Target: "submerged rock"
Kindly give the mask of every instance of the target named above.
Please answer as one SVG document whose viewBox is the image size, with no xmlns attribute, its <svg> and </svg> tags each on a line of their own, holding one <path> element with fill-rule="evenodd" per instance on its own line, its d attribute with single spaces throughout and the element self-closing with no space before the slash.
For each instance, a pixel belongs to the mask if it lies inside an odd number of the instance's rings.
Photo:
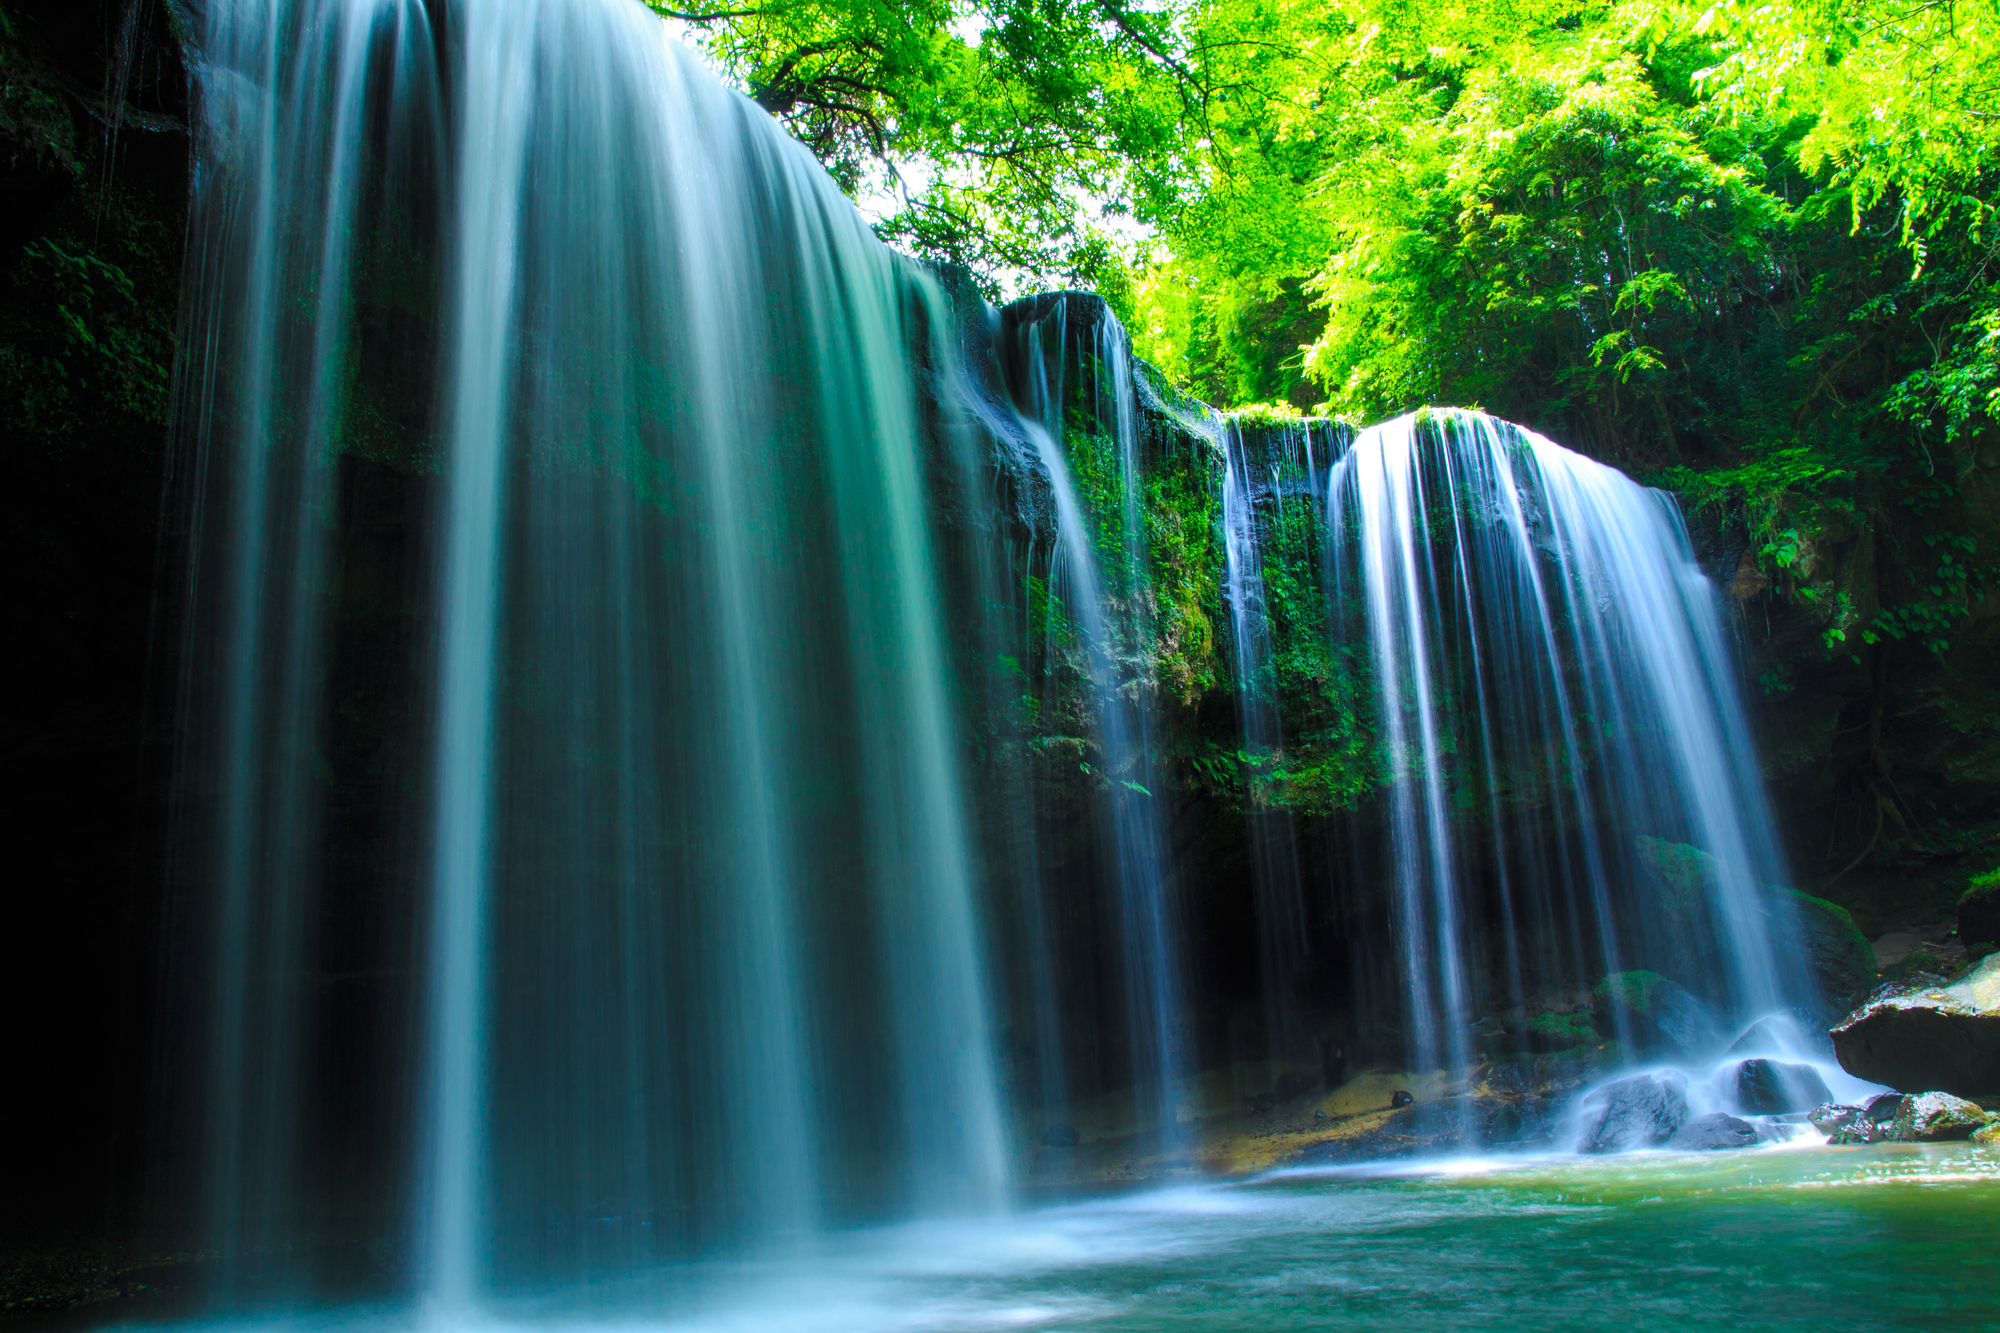
<svg viewBox="0 0 2000 1333">
<path fill-rule="evenodd" d="M 1760 1140 L 1757 1129 L 1747 1121 L 1724 1113 L 1714 1113 L 1692 1118 L 1676 1130 L 1666 1142 L 1668 1148 L 1695 1151 L 1722 1150 L 1752 1146 Z"/>
<path fill-rule="evenodd" d="M 1896 1142 L 1934 1142 L 1964 1140 L 1987 1124 L 1992 1117 L 1975 1103 L 1941 1092 L 1928 1092 L 1903 1098 L 1888 1127 L 1886 1138 Z"/>
<path fill-rule="evenodd" d="M 1968 976 L 1951 985 L 1917 984 L 1883 987 L 1831 1031 L 1835 1053 L 1843 1068 L 1854 1075 L 1904 1091 L 1941 1090 L 1963 1097 L 2000 1091 L 2000 954 L 1990 956 Z"/>
<path fill-rule="evenodd" d="M 1743 1061 L 1734 1068 L 1733 1095 L 1738 1110 L 1746 1114 L 1762 1115 L 1804 1112 L 1833 1101 L 1831 1091 L 1817 1071 L 1810 1066 L 1757 1058 Z"/>
<path fill-rule="evenodd" d="M 1665 1144 L 1690 1118 L 1684 1078 L 1671 1072 L 1659 1075 L 1641 1075 L 1623 1079 L 1599 1089 L 1586 1098 L 1583 1125 L 1576 1149 L 1581 1153 L 1611 1153 Z"/>
<path fill-rule="evenodd" d="M 1639 1049 L 1697 1050 L 1718 1043 L 1723 1027 L 1710 1007 L 1680 984 L 1652 972 L 1630 971 L 1610 975 L 1597 984 L 1594 994 L 1599 1029 L 1610 1035 L 1628 1034 Z"/>
<path fill-rule="evenodd" d="M 1273 1095 L 1280 1100 L 1289 1100 L 1315 1090 L 1320 1082 L 1310 1075 L 1299 1071 L 1287 1071 L 1279 1075 L 1273 1085 Z"/>
</svg>

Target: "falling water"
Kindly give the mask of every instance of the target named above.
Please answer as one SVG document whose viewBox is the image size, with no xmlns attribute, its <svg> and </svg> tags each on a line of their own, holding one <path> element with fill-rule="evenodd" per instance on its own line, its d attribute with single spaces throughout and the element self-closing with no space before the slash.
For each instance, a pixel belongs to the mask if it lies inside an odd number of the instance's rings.
<svg viewBox="0 0 2000 1333">
<path fill-rule="evenodd" d="M 1672 499 L 1531 433 L 1471 411 L 1441 411 L 1403 417 L 1363 432 L 1330 476 L 1328 523 L 1335 564 L 1336 626 L 1372 657 L 1390 779 L 1385 816 L 1409 1051 L 1417 1068 L 1467 1067 L 1473 1022 L 1482 1012 L 1519 1007 L 1560 978 L 1583 980 L 1643 966 L 1705 986 L 1724 1010 L 1751 1016 L 1810 994 L 1808 982 L 1782 969 L 1775 943 L 1789 931 L 1783 906 L 1765 887 L 1784 882 L 1713 585 L 1697 567 Z M 1642 835 L 1706 848 L 1720 869 L 1697 902 L 1649 891 L 1634 839 Z M 1482 953 L 1475 937 L 1497 924 L 1500 948 Z"/>
<path fill-rule="evenodd" d="M 423 1291 L 446 1310 L 549 1271 L 608 1271 L 720 1245 L 804 1246 L 827 1224 L 887 1212 L 993 1208 L 1008 1174 L 926 488 L 918 364 L 939 362 L 947 311 L 933 282 L 880 245 L 810 156 L 668 39 L 657 18 L 619 0 L 461 0 L 439 39 L 423 6 L 386 0 L 239 1 L 208 6 L 198 46 L 204 118 L 197 224 L 208 241 L 191 296 L 208 348 L 192 416 L 200 452 L 194 641 L 228 645 L 190 670 L 216 692 L 189 705 L 220 786 L 203 844 L 215 893 L 213 1206 L 224 1245 L 284 1244 L 315 1207 L 299 1176 L 409 1107 L 411 1172 L 376 1159 L 319 1183 L 334 1213 L 410 1178 Z M 368 914 L 348 936 L 368 985 L 400 995 L 395 1014 L 356 1014 L 312 987 L 327 961 L 305 918 Z M 320 553 L 329 529 L 388 531 L 435 504 L 441 541 L 352 554 L 336 587 Z M 343 637 L 370 596 L 435 649 L 358 661 Z M 359 803 L 407 832 L 367 865 L 344 863 L 328 818 Z M 385 1053 L 316 1108 L 300 1041 Z M 394 741 L 373 756 L 340 752 L 355 726 Z M 358 1131 L 325 1124 L 363 1101 L 378 1120 Z"/>
<path fill-rule="evenodd" d="M 1230 640 L 1239 731 L 1246 761 L 1257 767 L 1284 763 L 1287 751 L 1283 705 L 1275 657 L 1277 637 L 1318 638 L 1325 602 L 1321 578 L 1326 480 L 1346 441 L 1325 422 L 1293 421 L 1259 426 L 1224 417 L 1217 433 L 1224 452 L 1220 503 L 1225 557 L 1225 593 L 1231 620 Z M 1306 883 L 1294 814 L 1281 804 L 1263 799 L 1254 774 L 1247 815 L 1251 878 L 1256 896 L 1264 1051 L 1279 1059 L 1318 1056 L 1301 1024 L 1300 992 L 1307 963 Z M 1267 551 L 1293 584 L 1289 605 L 1276 606 L 1266 580 Z"/>
<path fill-rule="evenodd" d="M 1189 441 L 1178 477 L 1217 506 L 1183 514 L 1180 576 L 1228 608 L 1227 681 L 1243 759 L 1266 1054 L 1297 1058 L 1326 1028 L 1332 904 L 1359 920 L 1386 881 L 1404 1030 L 1416 1068 L 1463 1068 L 1475 1016 L 1628 967 L 1658 967 L 1746 1014 L 1804 993 L 1772 958 L 1786 924 L 1763 890 L 1782 881 L 1717 610 L 1668 499 L 1528 433 L 1461 411 L 1377 426 L 1352 443 L 1322 423 L 1264 432 L 1165 409 L 1103 304 L 1067 293 L 992 311 L 882 247 L 812 158 L 625 0 L 213 0 L 192 49 L 200 96 L 185 384 L 189 581 L 177 964 L 200 994 L 199 1039 L 177 1094 L 213 1247 L 226 1256 L 277 1255 L 286 1291 L 309 1291 L 314 1247 L 397 1230 L 414 1294 L 448 1315 L 538 1288 L 668 1272 L 664 1259 L 813 1254 L 839 1227 L 1004 1209 L 1020 1161 L 1080 1095 L 1128 1099 L 1127 1156 L 1173 1164 L 1190 1145 L 1190 1087 L 1218 1060 L 1189 904 L 1223 920 L 1243 886 L 1206 884 L 1173 854 L 1187 825 L 1170 794 L 1200 726 L 1197 702 L 1162 703 L 1162 433 Z M 1284 681 L 1368 675 L 1373 701 L 1321 721 L 1381 760 L 1353 759 L 1341 816 L 1302 808 L 1283 785 L 1301 748 Z M 1723 870 L 1697 902 L 1646 891 L 1637 835 L 1704 847 Z"/>
<path fill-rule="evenodd" d="M 1076 619 L 1086 660 L 1100 765 L 1093 784 L 1109 838 L 1106 869 L 1119 909 L 1116 927 L 1130 1057 L 1127 1065 L 1142 1124 L 1169 1155 L 1182 1137 L 1174 1090 L 1184 1071 L 1178 1033 L 1177 944 L 1168 892 L 1168 864 L 1151 729 L 1152 684 L 1144 665 L 1153 630 L 1147 618 L 1147 571 L 1141 512 L 1137 400 L 1129 341 L 1114 316 L 1095 302 L 1080 302 L 1088 314 L 1073 329 L 1071 299 L 1061 294 L 1030 303 L 1011 332 L 1021 414 L 1017 419 L 1049 481 L 1054 523 L 1051 565 L 1069 584 L 1063 604 Z M 1100 502 L 1086 506 L 1075 482 L 1075 451 L 1090 451 Z M 1116 581 L 1106 581 L 1103 565 L 1115 567 Z"/>
</svg>

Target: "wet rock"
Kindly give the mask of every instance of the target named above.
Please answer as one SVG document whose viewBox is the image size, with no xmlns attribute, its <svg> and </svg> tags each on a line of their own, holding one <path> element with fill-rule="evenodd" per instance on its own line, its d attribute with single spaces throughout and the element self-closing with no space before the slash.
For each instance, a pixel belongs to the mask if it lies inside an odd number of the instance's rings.
<svg viewBox="0 0 2000 1333">
<path fill-rule="evenodd" d="M 1811 972 L 1832 1013 L 1843 1013 L 1859 1001 L 1876 975 L 1874 953 L 1846 910 L 1835 904 L 1786 888 L 1771 886 L 1764 892 L 1762 906 L 1782 937 L 1796 933 Z M 1642 836 L 1636 841 L 1640 862 L 1655 887 L 1658 903 L 1671 926 L 1687 931 L 1705 919 L 1706 905 L 1728 891 L 1723 863 L 1709 853 L 1693 846 Z"/>
<path fill-rule="evenodd" d="M 1734 1068 L 1733 1095 L 1738 1110 L 1745 1114 L 1766 1115 L 1802 1112 L 1831 1102 L 1832 1094 L 1822 1078 L 1811 1066 L 1758 1058 L 1743 1061 Z"/>
<path fill-rule="evenodd" d="M 1809 1121 L 1828 1137 L 1829 1144 L 1852 1145 L 1884 1142 L 1891 1138 L 1889 1123 L 1904 1104 L 1903 1094 L 1887 1093 L 1869 1097 L 1860 1106 L 1831 1104 L 1815 1108 L 1808 1116 Z"/>
<path fill-rule="evenodd" d="M 1861 1111 L 1870 1124 L 1880 1125 L 1892 1120 L 1901 1109 L 1905 1099 L 1902 1093 L 1884 1093 L 1871 1096 L 1862 1103 Z"/>
<path fill-rule="evenodd" d="M 1576 1150 L 1581 1153 L 1608 1153 L 1664 1145 L 1690 1117 L 1683 1078 L 1675 1073 L 1629 1077 L 1599 1089 L 1586 1097 L 1582 1130 Z"/>
<path fill-rule="evenodd" d="M 1545 1013 L 1532 1016 L 1522 1026 L 1517 1038 L 1522 1048 L 1530 1052 L 1551 1053 L 1572 1050 L 1596 1044 L 1599 1038 L 1593 1015 L 1588 1012 L 1573 1013 Z"/>
<path fill-rule="evenodd" d="M 1487 1145 L 1501 1145 L 1519 1142 L 1527 1137 L 1528 1123 L 1519 1106 L 1511 1103 L 1504 1103 L 1485 1108 L 1478 1129 L 1478 1138 Z"/>
<path fill-rule="evenodd" d="M 1840 1065 L 1854 1075 L 1907 1092 L 1939 1090 L 1963 1096 L 2000 1092 L 2000 953 L 1987 957 L 1971 974 L 1951 985 L 1918 983 L 1882 987 L 1830 1032 Z"/>
<path fill-rule="evenodd" d="M 1667 1148 L 1694 1151 L 1724 1150 L 1752 1146 L 1759 1141 L 1758 1130 L 1748 1122 L 1737 1117 L 1721 1113 L 1714 1113 L 1693 1118 L 1681 1125 L 1666 1142 Z"/>
<path fill-rule="evenodd" d="M 1779 889 L 1774 900 L 1779 906 L 1788 906 L 1797 923 L 1810 969 L 1833 1014 L 1842 1013 L 1861 1001 L 1877 975 L 1874 950 L 1846 910 L 1836 904 L 1789 889 Z"/>
<path fill-rule="evenodd" d="M 1402 1108 L 1412 1105 L 1414 1098 L 1412 1094 L 1405 1090 L 1396 1090 L 1391 1095 L 1390 1104 L 1392 1108 Z"/>
<path fill-rule="evenodd" d="M 1411 1105 L 1384 1117 L 1380 1123 L 1360 1133 L 1305 1148 L 1293 1160 L 1299 1164 L 1335 1164 L 1439 1153 L 1462 1147 L 1466 1140 L 1470 1109 L 1463 1101 L 1449 1106 L 1434 1103 Z"/>
<path fill-rule="evenodd" d="M 1941 1092 L 1928 1092 L 1904 1097 L 1887 1128 L 1887 1139 L 1897 1142 L 1934 1142 L 1964 1140 L 1988 1123 L 1992 1117 L 1975 1103 Z"/>
<path fill-rule="evenodd" d="M 1080 1134 L 1074 1127 L 1067 1124 L 1056 1124 L 1047 1128 L 1042 1135 L 1040 1141 L 1043 1146 L 1058 1148 L 1072 1148 L 1077 1146 L 1080 1141 Z"/>
<path fill-rule="evenodd" d="M 1996 1117 L 1980 1128 L 1974 1131 L 1970 1137 L 1970 1142 L 1980 1146 L 2000 1146 L 2000 1117 Z"/>
<path fill-rule="evenodd" d="M 1721 1024 L 1710 1007 L 1678 983 L 1648 971 L 1629 971 L 1608 976 L 1594 988 L 1597 1028 L 1608 1035 L 1628 1034 L 1640 1050 L 1694 1051 L 1717 1044 L 1722 1034 Z"/>
<path fill-rule="evenodd" d="M 1748 1028 L 1731 1045 L 1726 1053 L 1730 1055 L 1750 1055 L 1784 1048 L 1779 1033 L 1768 1020 L 1760 1020 Z"/>
<path fill-rule="evenodd" d="M 1981 946 L 1989 953 L 2000 946 L 2000 870 L 1992 873 L 1975 877 L 1957 905 L 1957 931 L 1959 939 L 1970 951 Z"/>
<path fill-rule="evenodd" d="M 1862 1107 L 1844 1104 L 1829 1103 L 1816 1107 L 1808 1113 L 1808 1121 L 1820 1132 L 1828 1136 L 1829 1140 L 1837 1142 L 1853 1141 L 1862 1142 L 1872 1141 L 1873 1129 Z M 1851 1132 L 1859 1137 L 1849 1140 L 1842 1137 Z"/>
</svg>

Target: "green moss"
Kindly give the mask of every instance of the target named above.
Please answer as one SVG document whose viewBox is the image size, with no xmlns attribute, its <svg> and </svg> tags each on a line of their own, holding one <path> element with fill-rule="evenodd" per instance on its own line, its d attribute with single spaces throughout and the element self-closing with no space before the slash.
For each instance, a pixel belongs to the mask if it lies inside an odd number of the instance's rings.
<svg viewBox="0 0 2000 1333">
<path fill-rule="evenodd" d="M 1188 704 L 1218 685 L 1216 626 L 1212 616 L 1220 612 L 1223 558 L 1216 493 L 1201 457 L 1191 451 L 1177 451 L 1154 469 L 1146 484 L 1144 521 L 1154 626 L 1152 649 L 1155 677 L 1161 686 Z"/>
<path fill-rule="evenodd" d="M 1945 974 L 1946 968 L 1942 961 L 1928 952 L 1920 950 L 1905 956 L 1898 965 L 1897 976 L 1907 977 L 1919 974 Z"/>
<path fill-rule="evenodd" d="M 1968 954 L 1978 945 L 1982 956 L 2000 946 L 2000 866 L 1993 870 L 1971 877 L 1968 887 L 1957 903 L 1957 921 L 1959 938 L 1968 948 Z"/>
<path fill-rule="evenodd" d="M 1858 1002 L 1873 984 L 1877 972 L 1874 951 L 1845 908 L 1829 901 L 1789 889 L 1774 889 L 1774 895 L 1791 906 L 1806 945 L 1807 957 L 1821 991 L 1833 1009 L 1844 1012 Z"/>
<path fill-rule="evenodd" d="M 1545 1045 L 1547 1049 L 1558 1050 L 1597 1044 L 1598 1035 L 1590 1013 L 1546 1013 L 1533 1016 L 1525 1023 L 1524 1028 L 1537 1045 Z"/>
<path fill-rule="evenodd" d="M 1667 980 L 1654 972 L 1642 970 L 1633 970 L 1610 975 L 1600 980 L 1593 989 L 1593 995 L 1600 1008 L 1624 1008 L 1643 1013 L 1650 1012 L 1654 990 Z"/>
</svg>

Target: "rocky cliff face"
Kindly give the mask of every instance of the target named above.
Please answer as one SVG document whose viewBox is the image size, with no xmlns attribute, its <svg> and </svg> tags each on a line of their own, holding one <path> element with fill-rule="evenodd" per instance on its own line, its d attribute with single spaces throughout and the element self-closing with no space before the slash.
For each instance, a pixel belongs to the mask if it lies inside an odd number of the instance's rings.
<svg viewBox="0 0 2000 1333">
<path fill-rule="evenodd" d="M 19 1153 L 11 1194 L 43 1230 L 64 1216 L 100 1217 L 105 1183 L 127 1184 L 148 1123 L 147 1066 L 165 857 L 161 816 L 171 731 L 167 643 L 152 638 L 166 490 L 167 428 L 187 189 L 184 77 L 166 5 L 86 0 L 0 7 L 0 564 L 8 570 L 7 644 L 0 684 L 6 703 L 0 786 L 9 858 L 0 959 L 18 1094 L 11 1102 Z"/>
</svg>

